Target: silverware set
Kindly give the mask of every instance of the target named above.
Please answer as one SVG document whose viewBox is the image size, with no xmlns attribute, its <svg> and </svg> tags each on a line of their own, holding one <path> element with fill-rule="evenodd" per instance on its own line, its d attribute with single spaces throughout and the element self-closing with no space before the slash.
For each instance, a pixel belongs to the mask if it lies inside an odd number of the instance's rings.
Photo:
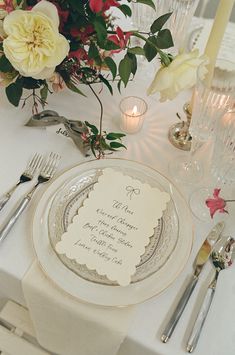
<svg viewBox="0 0 235 355">
<path fill-rule="evenodd" d="M 217 281 L 218 279 L 219 273 L 232 265 L 235 255 L 233 249 L 235 241 L 233 238 L 229 238 L 225 244 L 219 242 L 218 245 L 212 253 L 210 257 L 214 267 L 215 273 L 213 278 L 208 287 L 203 301 L 201 305 L 200 311 L 199 311 L 190 336 L 188 340 L 187 346 L 187 350 L 190 354 L 195 349 L 199 339 L 204 323 L 208 313 L 215 293 Z"/>
<path fill-rule="evenodd" d="M 212 262 L 215 272 L 214 278 L 209 285 L 198 313 L 186 346 L 187 352 L 192 353 L 196 347 L 206 318 L 215 292 L 217 280 L 220 272 L 221 271 L 227 268 L 232 264 L 235 257 L 235 252 L 233 248 L 235 245 L 235 239 L 228 237 L 221 237 L 221 235 L 225 226 L 224 222 L 220 222 L 212 229 L 200 248 L 194 262 L 194 273 L 190 279 L 173 312 L 168 322 L 165 327 L 161 337 L 162 342 L 165 343 L 169 340 L 174 331 L 193 292 L 197 283 L 202 270 L 208 259 Z"/>
<path fill-rule="evenodd" d="M 56 171 L 61 158 L 58 154 L 52 152 L 44 158 L 38 153 L 35 154 L 28 164 L 25 170 L 20 177 L 18 182 L 7 192 L 0 198 L 0 212 L 8 202 L 16 189 L 19 185 L 30 181 L 34 179 L 36 173 L 38 173 L 37 180 L 35 184 L 25 196 L 20 200 L 18 204 L 7 217 L 4 223 L 0 227 L 0 242 L 2 242 L 8 234 L 22 213 L 26 208 L 31 200 L 36 190 L 40 184 L 48 182 L 54 175 Z"/>
</svg>

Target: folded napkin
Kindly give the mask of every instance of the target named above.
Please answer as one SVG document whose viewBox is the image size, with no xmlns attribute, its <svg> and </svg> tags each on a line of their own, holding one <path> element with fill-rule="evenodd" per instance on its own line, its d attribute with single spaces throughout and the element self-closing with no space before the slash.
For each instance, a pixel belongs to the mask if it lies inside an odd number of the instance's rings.
<svg viewBox="0 0 235 355">
<path fill-rule="evenodd" d="M 103 307 L 83 303 L 68 295 L 51 282 L 44 274 L 35 260 L 24 277 L 22 283 L 23 290 L 27 306 L 29 310 L 35 329 L 38 341 L 42 346 L 51 351 L 61 355 L 95 355 L 99 354 L 106 355 L 116 355 L 120 346 L 126 335 L 134 313 L 134 307 L 113 308 Z"/>
</svg>

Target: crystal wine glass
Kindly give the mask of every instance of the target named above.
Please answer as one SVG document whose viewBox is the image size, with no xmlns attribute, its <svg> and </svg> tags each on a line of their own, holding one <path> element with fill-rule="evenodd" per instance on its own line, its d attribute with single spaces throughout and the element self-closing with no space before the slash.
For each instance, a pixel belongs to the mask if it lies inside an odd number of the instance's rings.
<svg viewBox="0 0 235 355">
<path fill-rule="evenodd" d="M 140 31 L 145 32 L 149 32 L 150 27 L 153 22 L 155 19 L 163 14 L 163 5 L 164 1 L 162 0 L 153 0 L 156 10 L 149 6 L 146 6 L 146 4 L 132 2 L 132 24 L 134 28 L 139 30 Z"/>
<path fill-rule="evenodd" d="M 185 45 L 189 31 L 191 22 L 196 9 L 199 2 L 199 0 L 160 0 L 161 4 L 162 4 L 161 9 L 161 13 L 166 13 L 173 12 L 167 23 L 167 28 L 169 28 L 173 37 L 174 47 L 173 51 L 176 52 L 185 48 Z"/>
<path fill-rule="evenodd" d="M 219 121 L 217 124 L 213 150 L 210 168 L 209 180 L 207 186 L 196 190 L 191 195 L 189 203 L 193 214 L 199 219 L 203 221 L 208 221 L 210 215 L 210 211 L 206 205 L 206 200 L 212 197 L 214 189 L 221 189 L 221 193 L 224 199 L 229 202 L 231 199 L 235 198 L 235 188 L 233 194 L 231 189 L 235 187 L 235 109 L 225 114 Z"/>
<path fill-rule="evenodd" d="M 148 32 L 151 24 L 154 20 L 164 14 L 172 12 L 171 16 L 165 25 L 166 28 L 170 29 L 173 38 L 174 46 L 173 52 L 177 52 L 181 49 L 184 48 L 187 37 L 189 30 L 191 21 L 198 4 L 200 0 L 153 0 L 154 6 L 155 4 L 156 11 L 149 6 L 139 3 L 132 3 L 132 23 L 133 27 L 138 29 L 139 31 Z M 138 39 L 134 40 L 142 41 Z"/>
<path fill-rule="evenodd" d="M 162 15 L 163 0 L 153 0 L 156 10 L 149 6 L 145 6 L 147 5 L 143 3 L 140 3 L 132 2 L 132 23 L 131 23 L 134 29 L 139 31 L 142 32 L 142 35 L 145 35 L 145 33 L 149 33 L 151 24 L 160 16 Z M 143 44 L 143 40 L 140 38 L 136 37 L 132 37 L 133 45 L 134 46 L 140 46 Z M 138 60 L 139 66 L 143 66 L 146 62 L 146 58 L 143 56 L 138 56 Z M 151 69 L 149 73 L 148 71 L 148 76 L 149 76 L 153 77 L 154 73 Z M 153 69 L 155 72 L 155 67 Z"/>
<path fill-rule="evenodd" d="M 211 84 L 209 87 L 206 81 L 204 64 L 199 66 L 197 74 L 197 84 L 196 84 L 193 96 L 193 109 L 191 123 L 189 129 L 192 138 L 191 151 L 182 155 L 176 159 L 172 160 L 169 164 L 169 171 L 173 178 L 177 181 L 194 184 L 200 181 L 204 173 L 201 162 L 197 158 L 197 149 L 210 139 L 213 138 L 217 122 L 219 121 L 221 117 L 233 107 L 235 96 L 235 64 L 223 59 L 219 59 L 216 64 Z"/>
</svg>

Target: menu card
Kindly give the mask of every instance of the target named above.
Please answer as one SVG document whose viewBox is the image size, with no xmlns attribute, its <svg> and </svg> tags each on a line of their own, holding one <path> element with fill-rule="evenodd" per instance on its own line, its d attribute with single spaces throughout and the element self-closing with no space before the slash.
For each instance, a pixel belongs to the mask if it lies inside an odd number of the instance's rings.
<svg viewBox="0 0 235 355">
<path fill-rule="evenodd" d="M 131 277 L 136 271 L 136 267 L 140 261 L 141 255 L 145 253 L 145 248 L 154 232 L 158 220 L 162 215 L 170 198 L 169 194 L 131 177 L 110 168 L 105 168 L 97 182 L 70 225 L 67 232 L 62 235 L 61 241 L 56 244 L 56 251 L 60 254 L 65 254 L 69 259 L 74 259 L 80 264 L 85 264 L 89 269 L 94 270 L 101 275 L 106 275 L 110 280 L 115 281 L 122 286 L 128 285 L 131 281 Z"/>
</svg>

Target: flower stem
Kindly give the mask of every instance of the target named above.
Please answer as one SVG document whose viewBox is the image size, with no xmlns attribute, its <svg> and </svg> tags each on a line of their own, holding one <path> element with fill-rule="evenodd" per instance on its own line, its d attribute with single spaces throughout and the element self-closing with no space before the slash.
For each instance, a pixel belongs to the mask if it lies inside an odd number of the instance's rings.
<svg viewBox="0 0 235 355">
<path fill-rule="evenodd" d="M 225 202 L 235 202 L 235 200 L 225 200 Z"/>
<path fill-rule="evenodd" d="M 100 107 L 100 114 L 99 129 L 100 138 L 101 140 L 102 132 L 102 128 L 103 112 L 103 105 L 98 95 L 97 94 L 94 89 L 93 89 L 91 84 L 88 84 L 89 87 L 95 96 L 99 103 Z"/>
</svg>

